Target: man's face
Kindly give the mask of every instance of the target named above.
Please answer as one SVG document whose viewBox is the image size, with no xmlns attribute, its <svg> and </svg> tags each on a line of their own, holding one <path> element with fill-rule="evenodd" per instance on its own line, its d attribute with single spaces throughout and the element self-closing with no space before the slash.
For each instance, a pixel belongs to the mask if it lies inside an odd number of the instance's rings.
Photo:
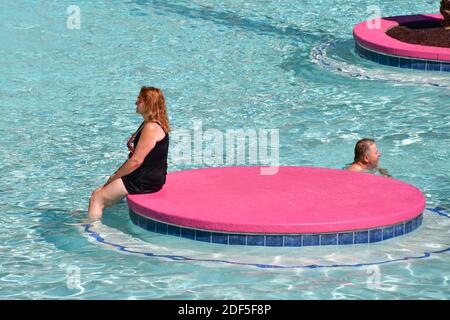
<svg viewBox="0 0 450 320">
<path fill-rule="evenodd" d="M 381 153 L 379 152 L 375 143 L 374 143 L 370 146 L 368 154 L 366 157 L 369 167 L 373 169 L 378 167 L 379 160 L 381 156 Z"/>
</svg>

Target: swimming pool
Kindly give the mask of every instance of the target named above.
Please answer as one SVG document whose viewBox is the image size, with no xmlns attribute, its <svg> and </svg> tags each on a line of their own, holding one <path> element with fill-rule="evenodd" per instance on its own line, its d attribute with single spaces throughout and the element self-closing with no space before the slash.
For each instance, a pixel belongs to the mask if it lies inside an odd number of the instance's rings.
<svg viewBox="0 0 450 320">
<path fill-rule="evenodd" d="M 0 298 L 31 299 L 370 299 L 449 299 L 449 244 L 450 184 L 448 159 L 450 155 L 449 75 L 391 68 L 362 59 L 355 53 L 351 30 L 355 24 L 368 18 L 367 8 L 372 1 L 327 1 L 328 14 L 320 19 L 325 1 L 250 2 L 238 1 L 76 1 L 80 11 L 80 29 L 67 29 L 69 1 L 8 1 L 0 3 L 1 43 L 0 85 L 2 115 L 0 122 L 2 161 L 0 233 Z M 420 188 L 426 196 L 427 206 L 421 228 L 405 236 L 370 245 L 299 248 L 259 248 L 225 247 L 149 233 L 132 224 L 124 202 L 105 211 L 103 223 L 87 229 L 81 225 L 91 191 L 103 182 L 127 157 L 126 140 L 142 120 L 134 113 L 134 98 L 143 84 L 164 88 L 173 129 L 188 129 L 200 118 L 204 129 L 269 128 L 279 129 L 280 164 L 340 168 L 352 161 L 354 143 L 361 137 L 373 137 L 383 155 L 380 162 L 395 177 Z M 411 1 L 379 1 L 383 16 L 438 11 L 438 1 L 427 1 L 411 6 Z M 169 158 L 169 171 L 207 166 L 203 163 L 173 161 L 173 148 Z"/>
</svg>

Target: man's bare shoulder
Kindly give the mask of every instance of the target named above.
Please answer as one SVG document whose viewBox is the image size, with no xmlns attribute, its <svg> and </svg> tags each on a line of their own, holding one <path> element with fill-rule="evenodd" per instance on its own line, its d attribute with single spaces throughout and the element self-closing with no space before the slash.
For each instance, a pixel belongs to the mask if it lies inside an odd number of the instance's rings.
<svg viewBox="0 0 450 320">
<path fill-rule="evenodd" d="M 346 169 L 346 170 L 356 172 L 362 172 L 363 170 L 359 165 L 355 164 L 353 164 L 349 165 Z"/>
</svg>

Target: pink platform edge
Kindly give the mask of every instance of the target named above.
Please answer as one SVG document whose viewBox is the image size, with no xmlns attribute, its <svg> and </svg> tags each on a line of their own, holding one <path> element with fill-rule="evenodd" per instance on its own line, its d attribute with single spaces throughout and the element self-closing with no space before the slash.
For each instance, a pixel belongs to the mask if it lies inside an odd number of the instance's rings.
<svg viewBox="0 0 450 320">
<path fill-rule="evenodd" d="M 353 30 L 353 35 L 358 44 L 366 48 L 377 52 L 395 56 L 430 60 L 441 61 L 450 61 L 450 48 L 417 45 L 399 41 L 387 35 L 386 32 L 390 29 L 397 26 L 401 23 L 425 21 L 429 20 L 442 19 L 441 14 L 422 14 L 418 15 L 413 15 L 380 18 L 380 29 L 369 29 L 368 24 L 374 23 L 374 20 L 370 20 L 362 22 L 356 25 Z"/>
<path fill-rule="evenodd" d="M 164 223 L 195 229 L 232 233 L 269 234 L 297 234 L 338 232 L 370 229 L 394 224 L 412 219 L 421 214 L 425 208 L 425 199 L 421 191 L 413 186 L 397 180 L 366 173 L 358 173 L 335 169 L 311 167 L 287 166 L 278 167 L 277 175 L 261 175 L 259 166 L 236 166 L 232 167 L 203 168 L 168 173 L 166 183 L 162 190 L 153 194 L 130 195 L 127 198 L 129 208 L 139 214 Z"/>
</svg>

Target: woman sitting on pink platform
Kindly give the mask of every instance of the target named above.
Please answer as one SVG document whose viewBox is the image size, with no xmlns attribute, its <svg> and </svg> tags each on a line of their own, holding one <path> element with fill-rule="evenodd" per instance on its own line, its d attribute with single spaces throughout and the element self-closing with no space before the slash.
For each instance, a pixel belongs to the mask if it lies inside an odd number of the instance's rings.
<svg viewBox="0 0 450 320">
<path fill-rule="evenodd" d="M 102 215 L 103 209 L 131 194 L 135 194 L 150 193 L 159 191 L 165 185 L 167 170 L 167 159 L 169 143 L 169 138 L 168 134 L 170 130 L 166 106 L 164 96 L 162 90 L 152 87 L 142 87 L 136 101 L 136 112 L 140 114 L 144 119 L 141 125 L 129 139 L 127 144 L 129 151 L 128 159 L 108 180 L 104 185 L 94 190 L 91 196 L 89 205 L 88 216 L 91 221 L 101 219 Z"/>
</svg>

